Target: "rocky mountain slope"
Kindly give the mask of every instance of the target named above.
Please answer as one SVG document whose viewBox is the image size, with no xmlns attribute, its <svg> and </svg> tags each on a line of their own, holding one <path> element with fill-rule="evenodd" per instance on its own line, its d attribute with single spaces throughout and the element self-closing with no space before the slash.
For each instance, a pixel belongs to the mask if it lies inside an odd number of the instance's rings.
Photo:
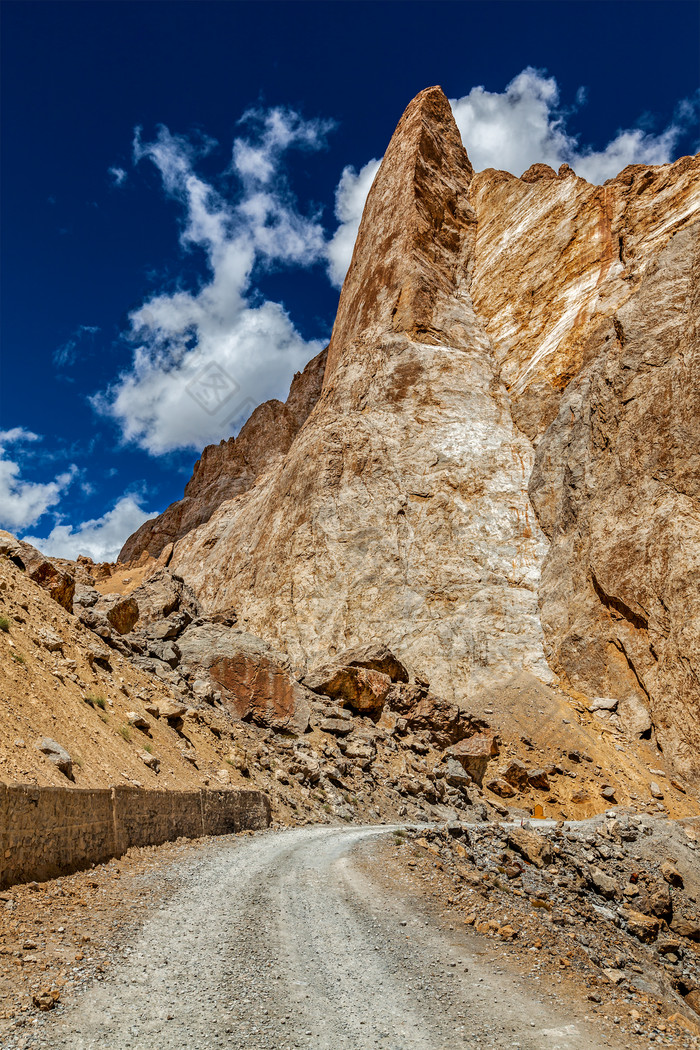
<svg viewBox="0 0 700 1050">
<path fill-rule="evenodd" d="M 396 129 L 367 201 L 330 344 L 321 394 L 290 443 L 284 435 L 256 474 L 255 484 L 220 503 L 202 498 L 203 523 L 179 536 L 169 561 L 209 614 L 224 613 L 289 656 L 298 674 L 357 644 L 384 643 L 440 695 L 483 715 L 500 700 L 494 724 L 505 735 L 528 708 L 544 722 L 563 704 L 598 705 L 598 720 L 628 741 L 649 739 L 685 775 L 697 776 L 700 733 L 697 462 L 700 450 L 697 317 L 700 157 L 657 167 L 631 166 L 600 188 L 567 170 L 535 165 L 520 178 L 493 169 L 474 174 L 443 92 L 431 87 L 413 99 Z M 143 555 L 158 530 L 174 538 L 178 503 L 128 541 L 122 557 Z"/>
</svg>

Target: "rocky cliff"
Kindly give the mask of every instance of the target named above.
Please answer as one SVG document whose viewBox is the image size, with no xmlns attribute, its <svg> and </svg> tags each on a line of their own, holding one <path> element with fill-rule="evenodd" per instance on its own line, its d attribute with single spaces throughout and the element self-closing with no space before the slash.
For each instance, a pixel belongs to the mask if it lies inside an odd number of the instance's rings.
<svg viewBox="0 0 700 1050">
<path fill-rule="evenodd" d="M 194 467 L 193 474 L 185 489 L 183 499 L 169 506 L 163 514 L 146 522 L 128 539 L 119 555 L 119 562 L 131 562 L 146 553 L 157 558 L 170 545 L 199 525 L 205 523 L 222 503 L 248 490 L 258 476 L 277 462 L 288 450 L 300 427 L 317 401 L 321 389 L 327 354 L 325 349 L 311 361 L 302 372 L 295 374 L 287 401 L 271 400 L 258 406 L 244 425 L 236 439 L 222 440 L 219 445 L 207 446 Z"/>
<path fill-rule="evenodd" d="M 446 698 L 491 710 L 509 732 L 523 714 L 560 721 L 567 696 L 590 706 L 598 696 L 600 724 L 613 732 L 651 738 L 685 773 L 699 772 L 700 714 L 698 576 L 700 517 L 698 506 L 698 207 L 700 203 L 700 158 L 686 158 L 658 168 L 632 166 L 602 187 L 590 185 L 568 169 L 535 165 L 520 178 L 493 169 L 474 174 L 443 92 L 430 87 L 411 102 L 396 129 L 367 201 L 330 345 L 320 398 L 313 393 L 288 427 L 281 409 L 260 408 L 265 440 L 258 445 L 252 416 L 247 433 L 203 458 L 183 500 L 127 542 L 123 558 L 176 541 L 170 567 L 185 578 L 210 613 L 235 610 L 240 625 L 285 651 L 301 671 L 350 646 L 384 642 Z M 308 366 L 319 379 L 323 361 Z"/>
</svg>

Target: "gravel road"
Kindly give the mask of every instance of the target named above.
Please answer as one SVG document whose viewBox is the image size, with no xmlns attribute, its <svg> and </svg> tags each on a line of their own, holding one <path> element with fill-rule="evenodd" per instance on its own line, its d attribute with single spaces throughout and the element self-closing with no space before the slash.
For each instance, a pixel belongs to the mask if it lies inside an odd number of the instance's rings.
<svg viewBox="0 0 700 1050">
<path fill-rule="evenodd" d="M 146 922 L 137 941 L 103 983 L 95 983 L 72 1006 L 45 1026 L 39 1043 L 60 1050 L 109 1050 L 177 1048 L 181 1050 L 283 1050 L 296 1047 L 318 1050 L 456 1050 L 481 1048 L 535 1050 L 587 1050 L 610 1045 L 599 1029 L 537 1000 L 540 987 L 526 983 L 514 969 L 497 968 L 474 953 L 474 934 L 439 926 L 402 885 L 369 878 L 363 859 L 377 837 L 392 829 L 307 827 L 235 840 L 224 848 L 205 849 L 178 895 Z"/>
</svg>

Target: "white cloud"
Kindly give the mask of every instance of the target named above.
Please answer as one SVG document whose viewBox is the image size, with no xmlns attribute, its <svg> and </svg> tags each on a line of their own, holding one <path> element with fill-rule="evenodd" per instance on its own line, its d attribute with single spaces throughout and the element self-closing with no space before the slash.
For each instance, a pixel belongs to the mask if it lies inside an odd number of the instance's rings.
<svg viewBox="0 0 700 1050">
<path fill-rule="evenodd" d="M 127 179 L 127 173 L 125 169 L 117 166 L 113 166 L 108 169 L 108 172 L 112 178 L 113 185 L 120 188 Z"/>
<path fill-rule="evenodd" d="M 57 524 L 46 537 L 24 536 L 23 538 L 49 556 L 75 559 L 80 554 L 89 556 L 95 561 L 115 561 L 124 541 L 146 520 L 157 513 L 145 511 L 137 498 L 132 495 L 123 495 L 113 508 L 100 518 L 88 520 L 76 526 Z"/>
<path fill-rule="evenodd" d="M 544 162 L 556 169 L 566 162 L 581 176 L 594 183 L 601 183 L 614 176 L 629 163 L 654 164 L 666 163 L 672 158 L 674 146 L 687 125 L 689 113 L 680 109 L 670 125 L 657 134 L 638 128 L 620 130 L 604 148 L 599 150 L 579 143 L 579 138 L 567 130 L 567 119 L 572 111 L 561 107 L 559 89 L 555 78 L 546 76 L 542 70 L 527 67 L 514 78 L 502 93 L 490 92 L 480 86 L 474 87 L 467 95 L 451 101 L 454 116 L 473 165 L 477 171 L 491 166 L 520 176 L 532 163 Z M 584 103 L 585 93 L 579 92 L 577 105 Z"/>
<path fill-rule="evenodd" d="M 679 137 L 697 122 L 697 100 L 686 100 L 680 103 L 670 124 L 657 134 L 640 127 L 620 130 L 601 150 L 583 144 L 567 128 L 567 119 L 585 100 L 585 91 L 579 90 L 575 108 L 566 109 L 561 106 L 559 88 L 555 78 L 546 76 L 543 71 L 528 66 L 508 84 L 503 92 L 490 92 L 481 86 L 474 87 L 463 97 L 450 100 L 454 115 L 472 164 L 477 172 L 492 166 L 519 176 L 533 163 L 544 162 L 556 169 L 566 162 L 582 177 L 597 185 L 616 175 L 628 164 L 661 164 L 672 160 Z M 341 221 L 327 248 L 328 272 L 332 283 L 340 288 L 349 265 L 365 201 L 380 162 L 372 159 L 358 172 L 350 166 L 344 169 L 336 191 L 336 217 Z"/>
<path fill-rule="evenodd" d="M 12 446 L 26 442 L 36 442 L 42 439 L 38 435 L 19 426 L 5 431 L 0 431 L 0 525 L 11 531 L 21 531 L 33 524 L 51 507 L 58 503 L 64 491 L 68 488 L 76 473 L 76 468 L 72 465 L 50 482 L 43 483 L 24 480 L 21 476 L 21 465 L 17 460 L 17 453 L 13 453 L 14 458 L 8 458 L 8 449 Z"/>
<path fill-rule="evenodd" d="M 350 263 L 365 201 L 380 165 L 381 160 L 371 159 L 358 172 L 350 165 L 343 170 L 336 192 L 335 214 L 340 224 L 327 246 L 328 270 L 331 283 L 340 288 Z"/>
<path fill-rule="evenodd" d="M 124 439 L 158 455 L 185 446 L 196 448 L 229 435 L 239 417 L 267 398 L 285 396 L 292 377 L 323 346 L 320 341 L 307 341 L 299 334 L 282 304 L 261 300 L 250 287 L 254 268 L 287 265 L 307 266 L 324 257 L 325 233 L 317 217 L 300 214 L 281 170 L 283 154 L 288 148 L 319 149 L 330 124 L 305 120 L 289 110 L 250 111 L 244 119 L 253 128 L 253 138 L 238 138 L 233 145 L 232 170 L 243 188 L 234 203 L 194 172 L 197 161 L 212 143 L 195 144 L 161 127 L 155 140 L 144 144 L 137 131 L 134 146 L 135 160 L 149 159 L 158 169 L 166 192 L 182 204 L 185 217 L 180 236 L 182 247 L 204 250 L 211 278 L 199 288 L 155 295 L 131 314 L 130 338 L 137 343 L 130 366 L 107 391 L 93 397 L 93 406 L 118 422 Z"/>
</svg>

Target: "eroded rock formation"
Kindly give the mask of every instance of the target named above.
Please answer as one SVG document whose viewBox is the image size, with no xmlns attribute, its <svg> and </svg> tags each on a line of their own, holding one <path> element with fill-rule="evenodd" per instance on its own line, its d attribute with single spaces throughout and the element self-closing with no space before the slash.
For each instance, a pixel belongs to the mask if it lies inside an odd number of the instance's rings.
<svg viewBox="0 0 700 1050">
<path fill-rule="evenodd" d="M 330 345 L 320 397 L 294 430 L 270 439 L 255 470 L 255 485 L 216 489 L 218 466 L 210 456 L 216 499 L 201 498 L 207 520 L 188 531 L 166 524 L 180 513 L 178 503 L 146 530 L 177 538 L 170 566 L 190 584 L 208 614 L 234 610 L 239 624 L 289 655 L 298 672 L 319 666 L 350 646 L 385 644 L 450 703 L 491 703 L 496 695 L 554 711 L 562 696 L 616 700 L 596 713 L 614 729 L 655 738 L 685 772 L 698 771 L 700 728 L 698 561 L 700 556 L 697 218 L 700 201 L 700 158 L 657 167 L 631 166 L 604 186 L 593 186 L 570 171 L 536 164 L 520 178 L 491 169 L 474 175 L 443 92 L 431 87 L 413 99 L 397 127 L 367 201 Z M 123 556 L 153 547 L 131 538 Z M 197 519 L 195 487 L 189 521 Z"/>
</svg>

